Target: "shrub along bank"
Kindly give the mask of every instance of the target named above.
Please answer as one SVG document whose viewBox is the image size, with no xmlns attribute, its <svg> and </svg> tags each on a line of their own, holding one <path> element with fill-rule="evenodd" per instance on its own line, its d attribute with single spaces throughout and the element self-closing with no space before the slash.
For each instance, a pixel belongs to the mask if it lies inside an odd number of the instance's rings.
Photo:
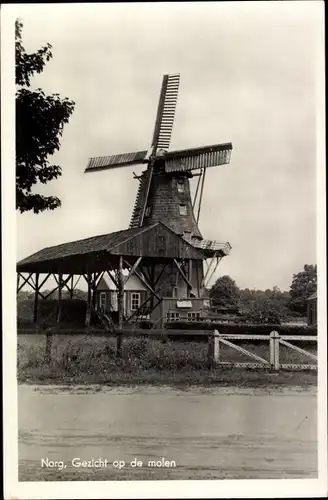
<svg viewBox="0 0 328 500">
<path fill-rule="evenodd" d="M 207 369 L 207 345 L 199 342 L 165 342 L 158 340 L 143 338 L 123 338 L 121 358 L 116 356 L 116 339 L 112 337 L 95 337 L 91 335 L 55 335 L 52 350 L 51 362 L 45 362 L 45 335 L 18 335 L 18 382 L 59 384 L 70 383 L 74 384 L 103 383 L 110 385 L 133 384 L 145 383 L 170 385 L 179 384 L 209 384 L 245 386 L 262 386 L 275 384 L 284 385 L 316 385 L 316 372 L 283 372 L 277 373 L 266 370 L 227 369 L 220 367 L 211 370 Z M 246 342 L 238 344 L 266 359 L 269 359 L 269 344 L 267 341 L 253 346 Z M 222 346 L 220 352 L 223 361 L 243 361 L 241 354 L 226 346 Z M 292 350 L 288 355 L 289 362 L 300 362 L 299 354 Z"/>
<path fill-rule="evenodd" d="M 189 331 L 196 330 L 218 330 L 220 334 L 251 335 L 270 335 L 271 331 L 276 331 L 281 335 L 302 335 L 306 336 L 310 335 L 317 336 L 317 327 L 315 326 L 286 325 L 270 324 L 233 323 L 209 322 L 204 321 L 194 322 L 180 322 L 172 322 L 166 323 L 165 328 L 170 329 L 184 329 Z"/>
</svg>

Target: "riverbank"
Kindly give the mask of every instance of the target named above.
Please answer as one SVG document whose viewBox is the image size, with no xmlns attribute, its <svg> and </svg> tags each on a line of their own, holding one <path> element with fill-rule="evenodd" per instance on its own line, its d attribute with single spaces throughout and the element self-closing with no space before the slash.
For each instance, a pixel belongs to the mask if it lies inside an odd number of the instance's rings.
<svg viewBox="0 0 328 500">
<path fill-rule="evenodd" d="M 59 336 L 54 339 L 50 362 L 45 362 L 45 337 L 38 335 L 20 335 L 18 339 L 17 375 L 19 383 L 34 384 L 96 384 L 112 386 L 124 386 L 146 384 L 157 385 L 186 386 L 209 385 L 245 387 L 294 386 L 317 386 L 317 371 L 287 371 L 273 372 L 268 369 L 250 369 L 219 367 L 209 370 L 207 366 L 207 344 L 197 342 L 167 342 L 138 338 L 123 339 L 122 356 L 118 358 L 116 354 L 116 343 L 114 338 L 98 338 L 87 336 Z M 220 352 L 221 361 L 239 362 L 250 361 L 247 357 L 224 345 Z M 238 344 L 265 359 L 269 357 L 269 342 L 253 345 L 248 342 Z M 292 351 L 282 353 L 282 362 L 295 363 L 303 363 L 307 361 L 299 357 L 299 354 Z"/>
</svg>

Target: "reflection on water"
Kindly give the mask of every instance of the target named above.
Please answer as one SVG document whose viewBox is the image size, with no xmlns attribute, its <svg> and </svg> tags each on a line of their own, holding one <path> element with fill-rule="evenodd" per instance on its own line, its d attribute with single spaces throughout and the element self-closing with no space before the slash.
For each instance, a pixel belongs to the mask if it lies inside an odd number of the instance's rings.
<svg viewBox="0 0 328 500">
<path fill-rule="evenodd" d="M 168 387 L 117 388 L 113 389 L 95 386 L 66 388 L 21 385 L 19 389 L 19 466 L 20 480 L 75 480 L 163 479 L 284 478 L 317 477 L 316 412 L 316 396 L 315 389 L 301 391 L 296 388 L 280 391 L 201 387 L 178 390 Z M 75 457 L 88 462 L 98 459 L 107 460 L 107 466 L 89 467 L 73 467 L 72 461 Z M 64 461 L 65 469 L 41 467 L 41 458 L 51 464 L 55 461 Z M 148 467 L 149 461 L 162 461 L 162 467 Z M 141 467 L 129 465 L 136 457 Z M 177 466 L 165 467 L 165 460 L 170 461 Z M 121 462 L 121 470 L 114 467 L 114 461 Z"/>
</svg>

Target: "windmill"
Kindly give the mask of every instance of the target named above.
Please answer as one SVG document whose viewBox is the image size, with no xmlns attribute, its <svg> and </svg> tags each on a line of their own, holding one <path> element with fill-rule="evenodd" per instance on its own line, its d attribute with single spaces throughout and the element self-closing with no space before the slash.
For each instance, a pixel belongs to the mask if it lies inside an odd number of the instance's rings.
<svg viewBox="0 0 328 500">
<path fill-rule="evenodd" d="M 177 102 L 180 79 L 180 74 L 163 75 L 163 78 L 152 141 L 149 149 L 135 152 L 90 158 L 85 171 L 87 173 L 102 170 L 143 164 L 148 165 L 140 176 L 133 175 L 138 179 L 139 184 L 130 224 L 130 228 L 147 226 L 160 221 L 194 246 L 203 250 L 212 258 L 211 262 L 205 274 L 201 263 L 195 263 L 198 268 L 188 270 L 189 282 L 193 272 L 197 277 L 197 284 L 193 287 L 192 294 L 196 297 L 201 297 L 211 270 L 212 276 L 223 255 L 227 255 L 231 248 L 229 243 L 224 244 L 213 241 L 203 239 L 198 225 L 203 194 L 206 169 L 210 167 L 220 166 L 229 163 L 232 147 L 231 143 L 219 144 L 175 151 L 169 151 L 172 132 Z M 171 278 L 162 293 L 170 294 L 173 289 L 178 296 L 182 291 L 176 269 L 170 269 Z M 198 177 L 197 186 L 192 200 L 189 180 L 193 177 Z M 216 258 L 215 269 L 211 267 Z M 188 293 L 192 292 L 189 287 Z"/>
</svg>

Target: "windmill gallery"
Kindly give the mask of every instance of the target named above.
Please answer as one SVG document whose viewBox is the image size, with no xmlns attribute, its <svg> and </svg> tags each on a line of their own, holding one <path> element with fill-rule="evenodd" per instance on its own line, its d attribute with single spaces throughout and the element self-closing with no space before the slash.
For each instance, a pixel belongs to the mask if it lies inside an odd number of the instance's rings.
<svg viewBox="0 0 328 500">
<path fill-rule="evenodd" d="M 183 319 L 190 321 L 201 318 L 209 304 L 206 294 L 206 285 L 223 257 L 229 254 L 231 248 L 230 244 L 204 239 L 198 226 L 207 168 L 229 164 L 232 147 L 230 143 L 173 151 L 169 150 L 179 89 L 180 77 L 177 73 L 163 77 L 152 141 L 149 149 L 130 153 L 90 158 L 85 171 L 89 174 L 102 170 L 144 164 L 145 169 L 140 176 L 135 176 L 139 185 L 129 228 L 124 230 L 45 248 L 17 263 L 17 294 L 26 283 L 34 289 L 34 323 L 38 321 L 38 300 L 46 297 L 40 290 L 50 276 L 54 276 L 57 286 L 51 293 L 57 290 L 58 298 L 57 324 L 61 322 L 61 298 L 63 289 L 67 287 L 73 299 L 77 280 L 82 277 L 87 281 L 88 293 L 85 323 L 88 327 L 94 314 L 108 327 L 114 327 L 116 321 L 121 329 L 125 323 L 134 323 L 146 318 L 151 320 L 155 328 L 162 328 L 166 321 Z M 197 183 L 193 200 L 190 189 L 190 181 L 194 176 Z"/>
</svg>

